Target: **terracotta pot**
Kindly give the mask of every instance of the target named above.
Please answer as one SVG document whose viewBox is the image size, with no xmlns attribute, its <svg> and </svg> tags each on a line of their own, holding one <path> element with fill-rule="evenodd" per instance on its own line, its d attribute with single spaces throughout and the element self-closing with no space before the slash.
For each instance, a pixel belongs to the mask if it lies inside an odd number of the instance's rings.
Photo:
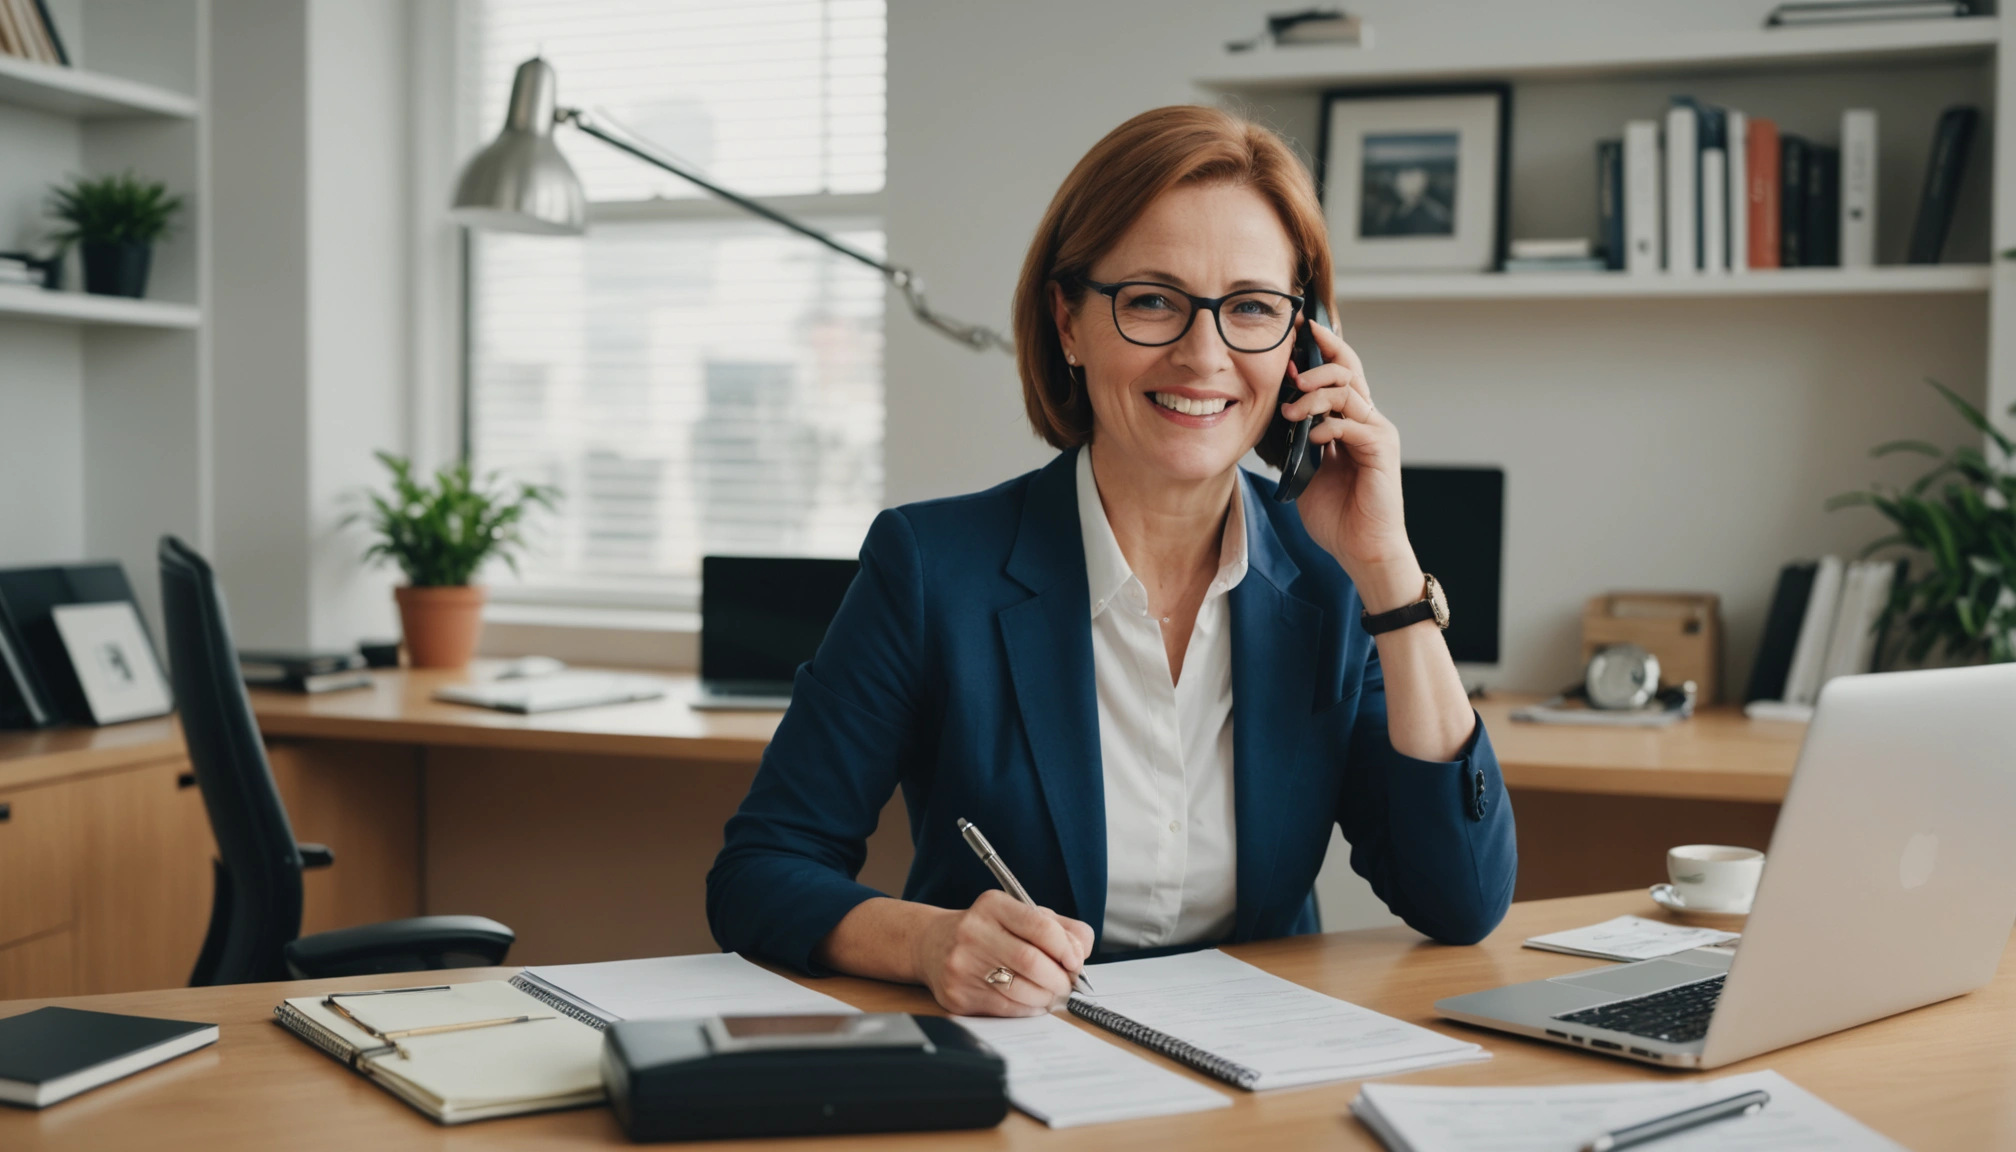
<svg viewBox="0 0 2016 1152">
<path fill-rule="evenodd" d="M 475 653 L 482 626 L 481 612 L 486 599 L 486 589 L 480 586 L 425 587 L 399 586 L 394 590 L 401 617 L 405 644 L 410 665 L 419 668 L 459 668 L 467 666 Z"/>
</svg>

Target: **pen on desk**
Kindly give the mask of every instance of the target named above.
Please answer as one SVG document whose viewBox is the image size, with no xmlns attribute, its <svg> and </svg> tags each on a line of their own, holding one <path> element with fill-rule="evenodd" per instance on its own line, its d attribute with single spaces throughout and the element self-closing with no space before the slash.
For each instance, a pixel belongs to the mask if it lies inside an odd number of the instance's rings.
<svg viewBox="0 0 2016 1152">
<path fill-rule="evenodd" d="M 1024 904 L 1035 908 L 1035 902 L 996 853 L 977 826 L 960 817 L 957 821 L 957 826 L 966 842 L 993 874 L 1004 890 Z M 1094 991 L 1081 970 L 1074 978 L 1074 986 L 1088 993 Z"/>
<path fill-rule="evenodd" d="M 1765 1107 L 1770 1099 L 1768 1093 L 1758 1090 L 1650 1120 L 1598 1136 L 1586 1146 L 1585 1152 L 1611 1152 L 1644 1144 L 1718 1121 L 1754 1113 Z"/>
</svg>

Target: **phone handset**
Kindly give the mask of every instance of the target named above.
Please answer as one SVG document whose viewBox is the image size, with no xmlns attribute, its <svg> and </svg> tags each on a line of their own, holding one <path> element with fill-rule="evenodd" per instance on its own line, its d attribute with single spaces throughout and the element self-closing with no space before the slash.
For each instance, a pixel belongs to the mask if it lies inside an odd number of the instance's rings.
<svg viewBox="0 0 2016 1152">
<path fill-rule="evenodd" d="M 1316 416 L 1290 424 L 1280 415 L 1278 408 L 1274 416 L 1275 425 L 1286 430 L 1286 449 L 1274 498 L 1277 502 L 1290 503 L 1300 496 L 1320 467 L 1322 455 L 1321 445 L 1311 445 L 1310 438 Z M 1322 321 L 1322 307 L 1312 302 L 1309 310 L 1310 322 L 1299 326 L 1294 340 L 1293 361 L 1297 371 L 1307 371 L 1324 363 L 1310 324 Z M 1284 374 L 1277 405 L 1290 403 L 1304 395 L 1296 383 L 1295 374 Z"/>
</svg>

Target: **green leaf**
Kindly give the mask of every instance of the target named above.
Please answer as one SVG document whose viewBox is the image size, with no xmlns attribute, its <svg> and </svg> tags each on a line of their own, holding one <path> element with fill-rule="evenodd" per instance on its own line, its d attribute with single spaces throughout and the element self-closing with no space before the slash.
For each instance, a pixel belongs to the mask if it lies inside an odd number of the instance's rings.
<svg viewBox="0 0 2016 1152">
<path fill-rule="evenodd" d="M 366 559 L 394 561 L 414 586 L 457 586 L 469 584 L 487 561 L 499 558 L 516 570 L 516 553 L 525 545 L 518 527 L 531 507 L 552 510 L 560 493 L 549 486 L 522 484 L 513 489 L 504 485 L 494 473 L 477 480 L 466 460 L 439 470 L 429 484 L 415 480 L 409 460 L 379 451 L 376 456 L 391 474 L 391 495 L 365 494 L 371 510 L 366 518 L 379 538 L 366 549 Z"/>
<path fill-rule="evenodd" d="M 1995 442 L 2005 455 L 2016 454 L 2016 444 L 1994 427 L 1984 414 L 1969 402 L 1938 381 L 1927 377 L 1926 382 L 1948 400 L 1968 423 Z"/>
<path fill-rule="evenodd" d="M 1934 458 L 1942 458 L 1945 454 L 1941 448 L 1923 440 L 1906 440 L 1890 441 L 1879 445 L 1871 450 L 1870 455 L 1874 457 L 1880 457 L 1900 452 L 1911 452 Z"/>
</svg>

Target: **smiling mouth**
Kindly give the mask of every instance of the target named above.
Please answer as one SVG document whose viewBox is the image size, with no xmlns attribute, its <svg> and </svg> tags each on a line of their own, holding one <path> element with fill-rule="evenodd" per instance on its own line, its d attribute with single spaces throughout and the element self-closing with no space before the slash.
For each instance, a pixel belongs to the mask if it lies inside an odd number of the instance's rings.
<svg viewBox="0 0 2016 1152">
<path fill-rule="evenodd" d="M 1211 416 L 1222 412 L 1234 402 L 1225 398 L 1192 398 L 1174 394 L 1154 392 L 1148 394 L 1150 399 L 1159 406 L 1184 415 L 1195 416 Z"/>
</svg>

